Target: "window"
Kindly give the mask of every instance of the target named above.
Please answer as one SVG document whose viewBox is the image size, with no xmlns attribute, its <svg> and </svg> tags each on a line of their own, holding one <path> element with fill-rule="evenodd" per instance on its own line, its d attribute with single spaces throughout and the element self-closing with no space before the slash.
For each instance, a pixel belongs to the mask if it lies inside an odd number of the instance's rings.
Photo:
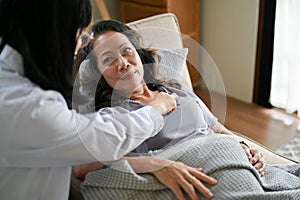
<svg viewBox="0 0 300 200">
<path fill-rule="evenodd" d="M 297 112 L 300 119 L 300 48 L 300 0 L 277 0 L 275 20 L 274 41 L 273 59 L 272 70 L 271 90 L 270 97 L 270 102 L 273 106 L 282 108 L 289 113 L 293 113 Z"/>
</svg>

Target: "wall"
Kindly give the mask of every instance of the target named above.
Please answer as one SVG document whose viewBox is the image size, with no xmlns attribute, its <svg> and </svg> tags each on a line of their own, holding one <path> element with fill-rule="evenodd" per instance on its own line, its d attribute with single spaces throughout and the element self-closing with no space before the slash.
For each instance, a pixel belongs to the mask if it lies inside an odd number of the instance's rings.
<svg viewBox="0 0 300 200">
<path fill-rule="evenodd" d="M 200 11 L 200 43 L 210 55 L 216 64 L 220 72 L 223 79 L 226 92 L 228 95 L 247 102 L 252 102 L 253 89 L 254 85 L 255 58 L 256 54 L 256 46 L 259 6 L 259 0 L 201 0 Z"/>
<path fill-rule="evenodd" d="M 105 3 L 109 13 L 112 19 L 115 19 L 120 20 L 120 0 L 104 0 Z M 97 6 L 95 2 L 95 0 L 90 0 L 91 4 L 93 8 L 92 13 L 93 11 L 93 19 L 96 20 L 101 19 L 101 15 L 99 13 Z"/>
</svg>

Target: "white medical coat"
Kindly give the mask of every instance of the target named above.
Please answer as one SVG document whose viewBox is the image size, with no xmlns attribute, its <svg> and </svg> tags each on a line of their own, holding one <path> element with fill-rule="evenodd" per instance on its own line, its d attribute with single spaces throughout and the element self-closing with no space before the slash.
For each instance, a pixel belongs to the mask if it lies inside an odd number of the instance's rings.
<svg viewBox="0 0 300 200">
<path fill-rule="evenodd" d="M 67 199 L 69 191 L 71 166 L 77 164 L 96 161 L 106 161 L 118 159 L 139 145 L 147 138 L 156 134 L 164 125 L 163 118 L 159 113 L 149 106 L 145 106 L 132 113 L 122 108 L 105 108 L 96 113 L 85 115 L 79 114 L 73 110 L 69 110 L 65 101 L 61 94 L 55 91 L 44 91 L 24 76 L 22 56 L 7 44 L 0 55 L 0 181 L 0 199 L 31 199 L 54 200 Z"/>
</svg>

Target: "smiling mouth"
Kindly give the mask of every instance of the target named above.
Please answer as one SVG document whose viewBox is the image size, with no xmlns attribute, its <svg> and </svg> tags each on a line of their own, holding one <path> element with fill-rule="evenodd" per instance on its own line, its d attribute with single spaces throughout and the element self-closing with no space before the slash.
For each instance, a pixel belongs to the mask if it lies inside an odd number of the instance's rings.
<svg viewBox="0 0 300 200">
<path fill-rule="evenodd" d="M 137 72 L 135 71 L 133 72 L 129 72 L 123 75 L 120 79 L 121 80 L 129 80 L 133 78 L 135 73 Z"/>
</svg>

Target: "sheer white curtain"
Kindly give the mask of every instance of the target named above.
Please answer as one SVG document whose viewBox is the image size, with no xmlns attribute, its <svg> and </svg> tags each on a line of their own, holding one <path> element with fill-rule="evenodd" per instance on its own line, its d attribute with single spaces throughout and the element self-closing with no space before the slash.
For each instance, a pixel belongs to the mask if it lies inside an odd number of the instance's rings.
<svg viewBox="0 0 300 200">
<path fill-rule="evenodd" d="M 273 70 L 272 75 L 271 92 L 270 101 L 273 106 L 283 108 L 289 113 L 294 113 L 292 112 L 298 111 L 298 116 L 300 119 L 300 19 L 300 0 L 277 0 L 276 10 L 274 44 Z"/>
</svg>

